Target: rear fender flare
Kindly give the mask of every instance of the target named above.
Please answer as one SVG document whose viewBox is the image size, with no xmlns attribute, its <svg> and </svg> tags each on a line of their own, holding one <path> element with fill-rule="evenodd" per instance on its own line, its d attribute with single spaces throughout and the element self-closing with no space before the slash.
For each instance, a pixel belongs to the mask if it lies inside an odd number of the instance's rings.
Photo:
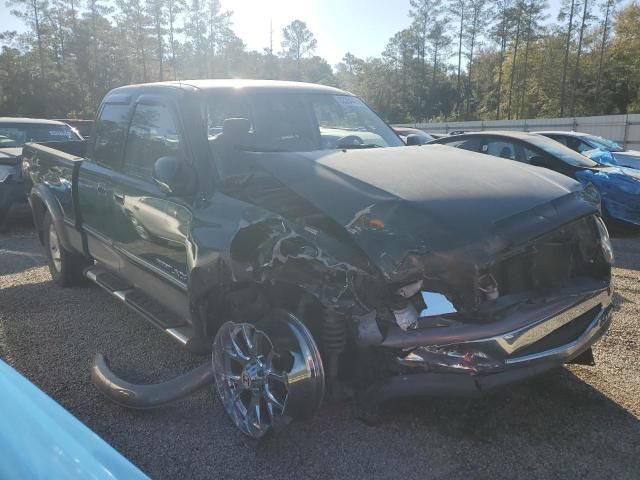
<svg viewBox="0 0 640 480">
<path fill-rule="evenodd" d="M 35 185 L 30 192 L 30 204 L 34 221 L 41 243 L 44 242 L 43 222 L 44 214 L 48 211 L 56 228 L 60 242 L 67 251 L 73 251 L 66 232 L 63 212 L 54 195 L 43 185 Z M 45 206 L 43 208 L 38 208 L 39 203 Z"/>
</svg>

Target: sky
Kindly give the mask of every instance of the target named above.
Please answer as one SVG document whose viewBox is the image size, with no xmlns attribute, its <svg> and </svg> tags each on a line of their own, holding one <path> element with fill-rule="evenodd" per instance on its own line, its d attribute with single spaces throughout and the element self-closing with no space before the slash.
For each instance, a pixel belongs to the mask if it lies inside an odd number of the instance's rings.
<svg viewBox="0 0 640 480">
<path fill-rule="evenodd" d="M 223 10 L 233 10 L 233 30 L 245 43 L 248 49 L 261 51 L 269 46 L 270 32 L 270 24 L 273 24 L 273 47 L 275 51 L 280 51 L 281 29 L 295 19 L 304 20 L 314 34 L 318 43 L 316 54 L 326 59 L 332 65 L 338 63 L 346 52 L 350 52 L 359 57 L 379 56 L 384 49 L 390 37 L 409 25 L 409 0 L 221 0 Z M 25 30 L 19 20 L 9 14 L 9 9 L 4 4 L 5 0 L 0 0 L 0 31 L 9 30 Z M 550 19 L 554 21 L 561 0 L 550 0 Z"/>
</svg>

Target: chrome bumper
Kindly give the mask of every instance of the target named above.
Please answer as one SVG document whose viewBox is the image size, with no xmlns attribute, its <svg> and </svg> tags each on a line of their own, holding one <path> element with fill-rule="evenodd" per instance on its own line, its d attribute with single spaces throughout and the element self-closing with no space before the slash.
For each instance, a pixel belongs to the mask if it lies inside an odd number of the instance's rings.
<svg viewBox="0 0 640 480">
<path fill-rule="evenodd" d="M 506 365 L 514 365 L 526 362 L 556 358 L 560 359 L 570 357 L 575 353 L 583 351 L 586 345 L 592 345 L 591 340 L 599 334 L 600 330 L 608 328 L 609 322 L 608 312 L 610 308 L 612 297 L 611 290 L 607 289 L 579 302 L 568 308 L 553 314 L 534 323 L 511 331 L 501 335 L 468 343 L 498 348 L 504 355 L 503 360 Z M 564 344 L 556 347 L 525 355 L 518 355 L 518 352 L 539 341 L 554 334 L 557 330 L 593 310 L 592 320 L 579 336 Z"/>
<path fill-rule="evenodd" d="M 565 362 L 578 355 L 592 345 L 608 329 L 610 322 L 611 296 L 610 292 L 604 292 L 587 301 L 537 326 L 522 334 L 520 338 L 525 337 L 525 343 L 531 339 L 526 335 L 530 332 L 532 338 L 538 334 L 551 335 L 554 331 L 579 317 L 595 307 L 599 307 L 586 329 L 574 340 L 560 346 L 532 354 L 512 357 L 505 359 L 506 365 L 514 365 L 529 362 L 555 359 Z"/>
<path fill-rule="evenodd" d="M 535 321 L 510 329 L 501 334 L 494 334 L 466 341 L 453 334 L 459 340 L 446 344 L 430 343 L 426 346 L 414 346 L 406 356 L 397 357 L 396 362 L 406 368 L 405 373 L 390 377 L 385 381 L 372 386 L 364 392 L 363 401 L 379 402 L 403 396 L 477 396 L 487 392 L 540 374 L 569 362 L 590 348 L 607 330 L 611 322 L 612 292 L 608 289 L 564 300 L 565 307 L 560 309 L 554 308 L 562 302 L 551 302 L 541 310 L 548 312 Z M 480 354 L 480 362 L 475 364 L 473 354 Z M 552 348 L 544 348 L 545 343 L 538 342 L 552 343 Z M 419 331 L 409 336 L 416 340 Z M 512 317 L 512 322 L 521 320 Z M 451 332 L 443 335 L 451 337 Z M 399 336 L 394 340 L 399 343 Z M 563 327 L 569 329 L 563 332 Z"/>
</svg>

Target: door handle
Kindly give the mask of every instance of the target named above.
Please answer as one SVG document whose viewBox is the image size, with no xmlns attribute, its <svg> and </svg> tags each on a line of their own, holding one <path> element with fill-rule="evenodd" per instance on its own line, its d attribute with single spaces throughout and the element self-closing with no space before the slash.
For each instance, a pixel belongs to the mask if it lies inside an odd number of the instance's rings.
<svg viewBox="0 0 640 480">
<path fill-rule="evenodd" d="M 121 204 L 124 204 L 125 195 L 120 193 L 113 193 L 113 196 L 114 200 Z"/>
</svg>

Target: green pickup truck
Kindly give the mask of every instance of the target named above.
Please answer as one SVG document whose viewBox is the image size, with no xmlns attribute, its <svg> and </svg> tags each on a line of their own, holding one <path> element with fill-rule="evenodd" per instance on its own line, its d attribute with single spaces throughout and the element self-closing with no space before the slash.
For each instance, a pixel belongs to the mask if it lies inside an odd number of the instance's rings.
<svg viewBox="0 0 640 480">
<path fill-rule="evenodd" d="M 418 145 L 408 137 L 407 145 L 357 97 L 335 88 L 292 82 L 227 80 L 199 80 L 128 86 L 110 91 L 100 106 L 91 136 L 87 141 L 26 145 L 23 165 L 36 229 L 48 255 L 52 278 L 63 287 L 90 280 L 195 352 L 213 351 L 211 362 L 193 373 L 156 386 L 135 386 L 115 377 L 102 360 L 95 365 L 94 380 L 109 397 L 127 406 L 148 407 L 171 400 L 212 379 L 229 416 L 243 433 L 259 438 L 273 427 L 313 414 L 325 396 L 353 395 L 375 402 L 406 395 L 477 395 L 571 362 L 592 363 L 591 346 L 610 326 L 612 245 L 600 216 L 597 192 L 555 172 L 449 147 Z"/>
</svg>

